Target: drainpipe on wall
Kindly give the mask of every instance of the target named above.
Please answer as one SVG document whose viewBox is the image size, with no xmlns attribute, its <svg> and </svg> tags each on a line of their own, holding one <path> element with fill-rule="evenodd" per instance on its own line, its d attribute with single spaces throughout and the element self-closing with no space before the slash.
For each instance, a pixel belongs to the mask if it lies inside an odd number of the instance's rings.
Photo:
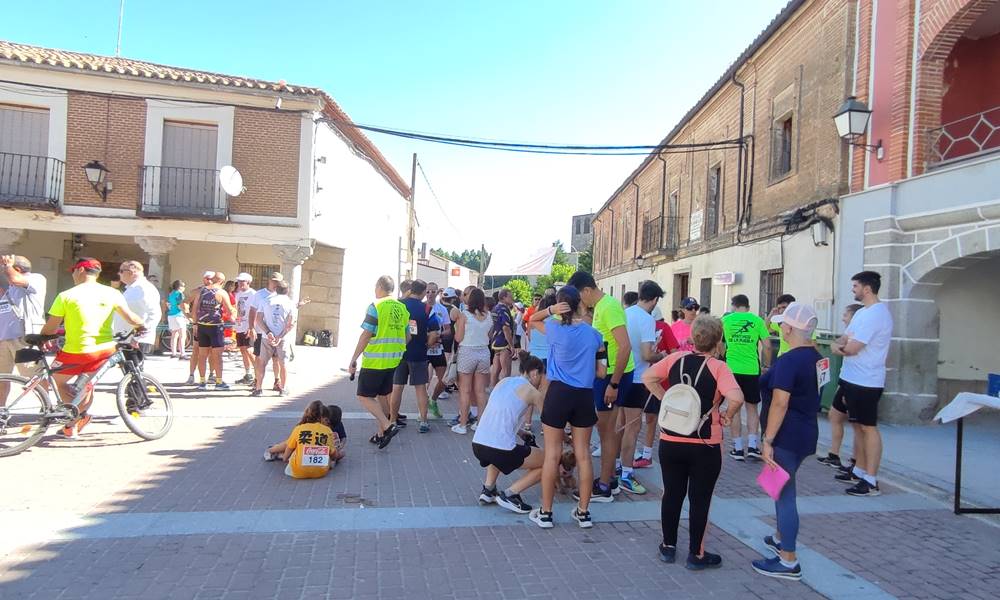
<svg viewBox="0 0 1000 600">
<path fill-rule="evenodd" d="M 739 119 L 739 136 L 740 144 L 738 149 L 737 162 L 737 231 L 738 233 L 742 225 L 743 209 L 743 204 L 745 197 L 745 191 L 742 177 L 741 176 L 743 166 L 744 140 L 744 113 L 745 85 L 737 79 L 736 70 L 734 69 L 731 80 L 733 84 L 740 88 Z"/>
<path fill-rule="evenodd" d="M 667 185 L 667 165 L 665 159 L 662 158 L 662 153 L 658 152 L 656 157 L 662 162 L 662 178 L 661 201 L 661 206 L 660 217 L 661 227 L 659 245 L 658 247 L 662 249 L 664 247 L 665 237 L 665 204 Z"/>
<path fill-rule="evenodd" d="M 638 257 L 638 234 L 639 212 L 640 187 L 633 178 L 632 185 L 636 187 L 635 208 L 635 219 L 633 243 L 633 260 Z"/>
<path fill-rule="evenodd" d="M 609 254 L 608 267 L 610 268 L 614 266 L 614 248 L 615 216 L 613 208 L 609 207 L 608 210 L 611 216 L 609 223 L 610 230 L 609 241 Z"/>
</svg>

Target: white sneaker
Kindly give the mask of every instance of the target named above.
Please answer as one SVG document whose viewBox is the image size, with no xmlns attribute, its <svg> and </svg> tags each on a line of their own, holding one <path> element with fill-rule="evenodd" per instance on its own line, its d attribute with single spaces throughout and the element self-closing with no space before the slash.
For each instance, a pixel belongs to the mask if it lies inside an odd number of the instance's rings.
<svg viewBox="0 0 1000 600">
<path fill-rule="evenodd" d="M 601 448 L 602 447 L 598 446 L 591 453 L 592 457 L 601 457 Z"/>
<path fill-rule="evenodd" d="M 265 449 L 263 460 L 266 462 L 270 462 L 275 461 L 279 458 L 277 456 L 269 452 L 269 448 L 265 448 Z"/>
<path fill-rule="evenodd" d="M 450 428 L 452 432 L 463 435 L 467 434 L 467 427 L 460 424 L 455 425 Z"/>
<path fill-rule="evenodd" d="M 472 431 L 476 431 L 477 430 L 478 420 L 477 422 L 472 424 L 470 427 L 470 428 Z"/>
<path fill-rule="evenodd" d="M 540 527 L 547 529 L 553 527 L 552 512 L 543 513 L 540 508 L 531 511 L 529 515 L 529 519 Z"/>
<path fill-rule="evenodd" d="M 442 391 L 440 395 L 439 394 L 438 399 L 443 399 L 445 400 L 450 398 L 450 394 L 446 391 Z"/>
</svg>

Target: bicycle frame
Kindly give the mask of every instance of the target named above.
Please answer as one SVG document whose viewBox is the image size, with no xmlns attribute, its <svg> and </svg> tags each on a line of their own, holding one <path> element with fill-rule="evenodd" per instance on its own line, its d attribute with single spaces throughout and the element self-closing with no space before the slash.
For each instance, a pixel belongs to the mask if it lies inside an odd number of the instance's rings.
<svg viewBox="0 0 1000 600">
<path fill-rule="evenodd" d="M 36 371 L 29 380 L 20 396 L 6 406 L 8 410 L 16 405 L 22 399 L 30 395 L 43 382 L 48 384 L 43 395 L 47 404 L 47 408 L 50 413 L 55 411 L 60 406 L 66 404 L 62 398 L 53 375 L 59 372 L 59 368 L 53 369 L 49 363 L 48 358 L 43 355 L 40 361 L 40 365 L 36 367 Z M 95 386 L 106 373 L 112 368 L 126 362 L 123 351 L 119 348 L 116 352 L 107 359 L 95 373 L 79 375 L 74 385 L 79 389 L 68 405 L 78 407 L 85 397 L 94 390 Z M 52 394 L 58 402 L 53 403 Z"/>
</svg>

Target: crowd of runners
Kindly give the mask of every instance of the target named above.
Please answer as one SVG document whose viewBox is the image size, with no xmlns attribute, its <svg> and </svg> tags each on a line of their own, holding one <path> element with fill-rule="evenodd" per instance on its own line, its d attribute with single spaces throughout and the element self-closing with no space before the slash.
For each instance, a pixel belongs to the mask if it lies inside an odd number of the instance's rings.
<svg viewBox="0 0 1000 600">
<path fill-rule="evenodd" d="M 752 311 L 748 297 L 738 293 L 722 316 L 714 316 L 694 298 L 684 298 L 666 320 L 658 304 L 665 294 L 656 281 L 646 281 L 619 300 L 603 292 L 590 274 L 580 270 L 563 286 L 546 290 L 525 307 L 515 302 L 510 290 L 501 289 L 490 296 L 474 285 L 459 291 L 418 280 L 400 282 L 399 293 L 391 276 L 379 277 L 348 367 L 360 404 L 375 418 L 376 430 L 368 441 L 384 449 L 407 424 L 399 409 L 405 387 L 415 387 L 420 433 L 430 432 L 429 418 L 442 416 L 438 403 L 457 381 L 458 403 L 450 431 L 462 436 L 472 431 L 471 452 L 485 470 L 479 501 L 526 515 L 541 528 L 553 528 L 553 501 L 558 490 L 569 493 L 576 502 L 569 516 L 582 528 L 593 527 L 590 502 L 609 503 L 621 492 L 639 495 L 647 491 L 635 473 L 658 462 L 663 486 L 661 560 L 676 561 L 678 523 L 685 497 L 689 500 L 690 538 L 685 565 L 693 571 L 720 566 L 723 559 L 703 547 L 710 502 L 725 457 L 765 464 L 765 471 L 787 473 L 787 483 L 774 492 L 777 530 L 764 540 L 775 556 L 752 562 L 761 574 L 793 580 L 802 576 L 795 552 L 798 522 L 794 476 L 806 457 L 816 453 L 821 391 L 831 378 L 830 361 L 816 349 L 818 316 L 812 304 L 782 294 L 764 318 Z M 879 495 L 877 475 L 882 449 L 876 422 L 892 328 L 890 312 L 878 298 L 880 274 L 866 271 L 854 275 L 852 293 L 857 303 L 844 314 L 845 333 L 830 344 L 831 352 L 844 357 L 832 413 L 834 446 L 819 462 L 839 469 L 834 479 L 850 485 L 846 493 L 857 496 Z M 842 461 L 838 454 L 846 422 L 855 428 L 854 460 Z M 541 482 L 541 507 L 528 506 L 520 494 Z M 532 413 L 541 415 L 542 447 L 532 433 Z M 521 469 L 518 479 L 501 486 L 499 479 Z M 724 450 L 724 430 L 728 430 L 733 444 Z M 655 439 L 659 439 L 656 462 L 653 456 Z"/>
</svg>

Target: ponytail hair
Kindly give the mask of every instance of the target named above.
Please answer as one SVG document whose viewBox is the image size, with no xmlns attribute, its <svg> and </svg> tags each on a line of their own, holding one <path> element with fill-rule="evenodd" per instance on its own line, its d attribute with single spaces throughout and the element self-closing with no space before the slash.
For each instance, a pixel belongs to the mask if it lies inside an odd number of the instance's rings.
<svg viewBox="0 0 1000 600">
<path fill-rule="evenodd" d="M 574 317 L 577 314 L 581 300 L 580 292 L 573 286 L 568 285 L 562 287 L 557 293 L 556 299 L 558 303 L 565 303 L 569 305 L 570 311 L 561 315 L 562 325 L 571 325 Z"/>
<path fill-rule="evenodd" d="M 540 358 L 531 355 L 522 349 L 518 354 L 519 370 L 522 375 L 527 375 L 532 371 L 536 371 L 544 372 L 543 364 Z"/>
<path fill-rule="evenodd" d="M 320 423 L 323 418 L 327 416 L 327 410 L 324 404 L 318 400 L 314 400 L 306 408 L 298 424 L 301 425 L 311 423 Z"/>
</svg>

